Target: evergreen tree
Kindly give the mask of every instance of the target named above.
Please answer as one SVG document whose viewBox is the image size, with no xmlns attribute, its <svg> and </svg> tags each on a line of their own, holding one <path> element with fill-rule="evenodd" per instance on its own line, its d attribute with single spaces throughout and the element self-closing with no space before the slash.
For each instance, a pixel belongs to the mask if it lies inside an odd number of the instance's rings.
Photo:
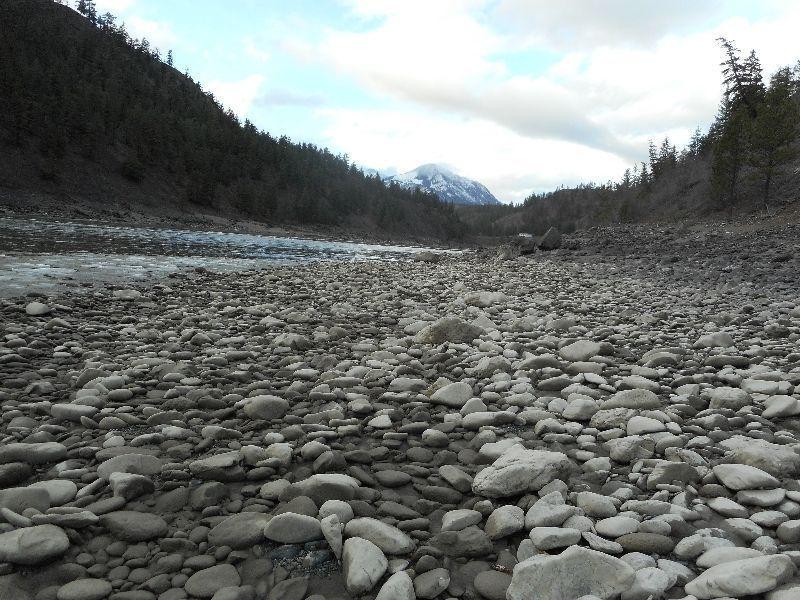
<svg viewBox="0 0 800 600">
<path fill-rule="evenodd" d="M 106 12 L 98 18 L 98 25 L 101 29 L 113 31 L 115 28 L 115 24 L 116 18 L 111 12 Z"/>
<path fill-rule="evenodd" d="M 640 166 L 641 166 L 640 171 L 639 180 L 639 184 L 643 186 L 647 186 L 650 181 L 650 175 L 648 171 L 647 163 L 641 161 Z"/>
<path fill-rule="evenodd" d="M 699 156 L 703 142 L 703 136 L 701 132 L 699 125 L 695 130 L 691 138 L 687 147 L 687 154 L 693 157 Z"/>
<path fill-rule="evenodd" d="M 170 48 L 167 53 L 166 62 L 167 65 L 171 67 L 173 66 L 173 52 Z"/>
<path fill-rule="evenodd" d="M 627 168 L 624 173 L 622 179 L 619 186 L 623 189 L 627 189 L 631 187 L 632 183 L 632 176 L 631 169 Z"/>
<path fill-rule="evenodd" d="M 732 105 L 724 102 L 724 119 L 719 129 L 713 149 L 712 170 L 711 182 L 712 186 L 712 193 L 720 208 L 727 207 L 731 209 L 737 200 L 737 190 L 740 176 L 747 154 L 747 142 L 751 119 L 746 105 Z"/>
<path fill-rule="evenodd" d="M 659 174 L 658 155 L 658 151 L 652 138 L 648 142 L 648 155 L 650 171 L 654 180 L 658 178 Z"/>
<path fill-rule="evenodd" d="M 751 51 L 747 59 L 742 60 L 739 49 L 732 42 L 721 36 L 718 40 L 723 49 L 725 57 L 721 64 L 724 84 L 726 89 L 725 94 L 729 103 L 734 105 L 743 104 L 746 108 L 751 118 L 756 117 L 758 104 L 761 96 L 763 96 L 763 86 L 761 66 L 755 51 Z"/>
<path fill-rule="evenodd" d="M 78 3 L 76 7 L 77 11 L 89 19 L 93 24 L 97 24 L 97 13 L 95 4 L 94 0 L 78 0 Z"/>
<path fill-rule="evenodd" d="M 667 171 L 675 167 L 677 163 L 677 151 L 674 145 L 671 144 L 669 138 L 665 137 L 658 151 L 658 162 L 659 170 L 662 174 Z"/>
<path fill-rule="evenodd" d="M 790 68 L 783 68 L 773 75 L 757 116 L 753 122 L 750 144 L 750 164 L 753 168 L 753 178 L 760 182 L 764 207 L 768 208 L 770 197 L 778 170 L 798 156 L 798 150 L 795 142 L 800 121 L 800 111 L 793 95 L 793 77 Z"/>
</svg>

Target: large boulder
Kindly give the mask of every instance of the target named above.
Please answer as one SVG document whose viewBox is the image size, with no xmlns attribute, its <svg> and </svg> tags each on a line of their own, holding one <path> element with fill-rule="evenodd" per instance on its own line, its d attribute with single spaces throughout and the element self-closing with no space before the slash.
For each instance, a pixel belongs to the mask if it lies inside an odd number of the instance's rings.
<svg viewBox="0 0 800 600">
<path fill-rule="evenodd" d="M 162 460 L 157 457 L 151 455 L 132 453 L 119 455 L 106 460 L 97 467 L 97 473 L 100 478 L 108 481 L 113 473 L 128 473 L 148 476 L 158 474 L 164 464 Z"/>
<path fill-rule="evenodd" d="M 560 248 L 562 242 L 561 235 L 558 229 L 551 227 L 537 240 L 537 246 L 543 250 L 552 250 Z"/>
<path fill-rule="evenodd" d="M 601 347 L 599 343 L 589 340 L 579 340 L 559 348 L 559 354 L 562 358 L 571 362 L 576 362 L 587 361 L 592 357 L 600 353 Z"/>
<path fill-rule="evenodd" d="M 241 582 L 240 576 L 237 570 L 233 565 L 226 563 L 221 563 L 198 571 L 191 575 L 185 583 L 184 588 L 192 597 L 203 598 L 212 598 L 220 589 L 238 586 Z"/>
<path fill-rule="evenodd" d="M 493 292 L 489 291 L 476 291 L 467 293 L 464 297 L 465 304 L 482 308 L 487 308 L 487 307 L 506 302 L 508 298 L 505 293 L 497 291 Z"/>
<path fill-rule="evenodd" d="M 344 533 L 346 537 L 359 537 L 370 541 L 387 554 L 405 554 L 413 551 L 415 547 L 413 540 L 400 529 L 374 518 L 364 517 L 350 520 L 345 527 Z"/>
<path fill-rule="evenodd" d="M 253 512 L 243 512 L 229 517 L 219 523 L 208 532 L 208 542 L 215 546 L 227 546 L 237 550 L 249 548 L 263 541 L 265 524 L 269 521 L 269 517 L 263 513 Z"/>
<path fill-rule="evenodd" d="M 415 342 L 423 344 L 438 345 L 445 342 L 460 343 L 468 343 L 486 333 L 484 329 L 476 325 L 467 322 L 457 317 L 443 317 L 420 330 L 414 338 Z"/>
<path fill-rule="evenodd" d="M 388 578 L 381 588 L 375 600 L 416 600 L 416 595 L 413 582 L 406 571 L 400 571 Z"/>
<path fill-rule="evenodd" d="M 413 255 L 413 260 L 417 262 L 434 263 L 438 263 L 444 258 L 444 254 L 427 250 L 423 250 L 418 252 Z"/>
<path fill-rule="evenodd" d="M 48 442 L 30 443 L 14 442 L 0 446 L 0 464 L 15 462 L 20 462 L 32 465 L 41 465 L 47 463 L 59 461 L 67 457 L 67 448 L 63 444 L 56 442 Z"/>
<path fill-rule="evenodd" d="M 275 516 L 268 522 L 264 529 L 264 535 L 267 539 L 284 544 L 295 544 L 304 543 L 315 540 L 322 539 L 323 535 L 320 523 L 316 518 L 306 515 L 290 512 L 286 512 Z"/>
<path fill-rule="evenodd" d="M 241 459 L 241 455 L 239 451 L 230 451 L 214 455 L 201 459 L 193 461 L 189 464 L 189 468 L 192 474 L 196 477 L 203 480 L 225 482 L 237 481 L 243 479 L 245 474 L 243 469 L 240 465 Z"/>
<path fill-rule="evenodd" d="M 243 411 L 249 418 L 254 419 L 268 420 L 279 419 L 283 417 L 289 409 L 289 404 L 287 400 L 273 395 L 258 395 L 244 399 L 242 402 Z"/>
<path fill-rule="evenodd" d="M 356 536 L 345 541 L 342 560 L 346 586 L 349 593 L 357 597 L 372 590 L 387 570 L 388 562 L 380 548 L 368 540 Z"/>
<path fill-rule="evenodd" d="M 69 539 L 63 530 L 55 525 L 45 524 L 16 530 L 0 534 L 0 562 L 7 562 L 20 565 L 39 565 L 47 562 L 66 553 L 70 544 Z"/>
<path fill-rule="evenodd" d="M 720 441 L 719 446 L 726 450 L 726 458 L 733 462 L 747 465 L 758 468 L 776 477 L 792 477 L 797 475 L 800 470 L 800 456 L 790 446 L 771 443 L 764 440 L 739 435 Z"/>
<path fill-rule="evenodd" d="M 739 597 L 765 593 L 777 587 L 791 578 L 795 571 L 794 563 L 788 555 L 776 554 L 726 562 L 712 567 L 693 580 L 686 584 L 685 589 L 686 593 L 691 594 L 702 600 L 706 599 L 728 597 Z"/>
<path fill-rule="evenodd" d="M 287 501 L 298 496 L 306 496 L 312 499 L 316 505 L 320 506 L 328 500 L 352 500 L 356 494 L 356 489 L 361 485 L 358 480 L 348 475 L 336 473 L 318 473 L 303 480 L 290 485 L 280 495 L 280 501 Z"/>
<path fill-rule="evenodd" d="M 0 508 L 6 508 L 12 511 L 20 514 L 27 508 L 32 508 L 39 512 L 44 512 L 51 507 L 51 499 L 46 489 L 39 488 L 19 487 L 0 490 Z"/>
<path fill-rule="evenodd" d="M 772 489 L 779 486 L 779 481 L 774 477 L 765 471 L 749 465 L 739 464 L 721 464 L 713 467 L 713 472 L 719 481 L 728 488 L 735 491 L 767 488 Z"/>
<path fill-rule="evenodd" d="M 481 471 L 475 476 L 472 487 L 473 493 L 492 498 L 508 497 L 538 490 L 551 481 L 568 477 L 574 465 L 564 453 L 538 450 L 530 450 L 521 445 L 515 445 L 502 454 L 494 463 Z"/>
<path fill-rule="evenodd" d="M 431 403 L 438 404 L 454 408 L 461 409 L 464 405 L 473 395 L 473 391 L 472 386 L 465 382 L 453 382 L 445 385 L 434 392 L 430 398 Z"/>
<path fill-rule="evenodd" d="M 658 396 L 652 391 L 645 389 L 630 389 L 617 392 L 609 399 L 602 403 L 601 408 L 605 410 L 616 408 L 623 408 L 639 410 L 657 409 L 661 408 L 661 403 Z"/>
<path fill-rule="evenodd" d="M 150 513 L 123 510 L 108 513 L 102 516 L 102 524 L 118 539 L 132 543 L 147 541 L 155 538 L 164 537 L 168 531 L 168 525 L 160 516 Z"/>
<path fill-rule="evenodd" d="M 507 591 L 506 600 L 529 600 L 533 598 L 568 600 L 576 600 L 584 596 L 593 595 L 603 600 L 614 598 L 630 588 L 635 579 L 635 573 L 632 567 L 623 561 L 603 553 L 579 546 L 572 546 L 556 556 L 538 555 L 517 564 L 514 568 L 511 584 Z"/>
</svg>

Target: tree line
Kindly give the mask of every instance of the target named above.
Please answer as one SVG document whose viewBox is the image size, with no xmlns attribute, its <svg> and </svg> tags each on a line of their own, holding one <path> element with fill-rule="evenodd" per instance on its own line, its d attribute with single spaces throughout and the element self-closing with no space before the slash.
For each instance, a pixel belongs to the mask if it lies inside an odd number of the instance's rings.
<svg viewBox="0 0 800 600">
<path fill-rule="evenodd" d="M 519 207 L 499 207 L 491 211 L 471 208 L 458 209 L 471 230 L 480 235 L 506 235 L 524 231 L 540 233 L 552 225 L 566 231 L 598 224 L 703 215 L 721 211 L 728 213 L 772 208 L 778 203 L 794 201 L 800 185 L 798 162 L 800 154 L 800 64 L 780 68 L 766 80 L 757 52 L 742 53 L 731 40 L 720 38 L 718 42 L 722 51 L 721 69 L 723 92 L 715 119 L 707 132 L 696 129 L 685 147 L 679 151 L 670 139 L 649 142 L 647 159 L 626 170 L 620 180 L 531 194 Z"/>
<path fill-rule="evenodd" d="M 465 230 L 451 204 L 441 203 L 434 194 L 387 185 L 376 175 L 368 176 L 346 157 L 308 143 L 296 143 L 284 136 L 277 138 L 240 119 L 187 74 L 175 69 L 171 50 L 163 55 L 145 39 L 135 39 L 111 13 L 99 14 L 93 1 L 16 0 L 0 3 L 3 33 L 0 37 L 0 144 L 38 156 L 41 180 L 58 183 L 68 181 L 73 157 L 99 164 L 129 183 L 147 189 L 166 183 L 176 190 L 174 202 L 210 209 L 235 211 L 266 222 L 355 226 L 394 233 L 408 232 L 422 236 L 461 237 Z"/>
</svg>

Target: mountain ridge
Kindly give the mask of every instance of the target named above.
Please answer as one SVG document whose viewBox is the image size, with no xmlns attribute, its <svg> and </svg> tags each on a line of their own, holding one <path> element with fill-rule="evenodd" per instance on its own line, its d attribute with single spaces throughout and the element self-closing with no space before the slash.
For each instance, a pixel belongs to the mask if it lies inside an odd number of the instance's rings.
<svg viewBox="0 0 800 600">
<path fill-rule="evenodd" d="M 501 203 L 484 185 L 479 182 L 460 175 L 440 164 L 432 163 L 426 163 L 410 171 L 383 178 L 385 182 L 393 183 L 407 190 L 420 189 L 434 193 L 444 202 L 463 205 L 483 206 L 500 205 Z"/>
</svg>

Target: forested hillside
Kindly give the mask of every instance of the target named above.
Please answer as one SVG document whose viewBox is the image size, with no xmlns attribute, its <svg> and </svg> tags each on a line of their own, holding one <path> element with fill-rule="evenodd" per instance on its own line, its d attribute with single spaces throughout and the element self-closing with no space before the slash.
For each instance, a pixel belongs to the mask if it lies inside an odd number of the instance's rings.
<svg viewBox="0 0 800 600">
<path fill-rule="evenodd" d="M 539 233 L 552 226 L 568 231 L 598 224 L 655 220 L 674 220 L 712 215 L 727 216 L 744 213 L 773 211 L 800 199 L 800 64 L 780 69 L 766 81 L 756 51 L 743 56 L 732 42 L 721 38 L 723 92 L 718 113 L 708 132 L 696 130 L 688 146 L 680 151 L 667 138 L 657 145 L 651 140 L 648 159 L 626 171 L 620 181 L 585 185 L 530 196 L 518 207 L 463 207 L 458 211 L 472 231 L 485 235 L 502 235 L 525 231 Z"/>
<path fill-rule="evenodd" d="M 172 67 L 172 55 L 162 56 L 144 40 L 133 40 L 110 14 L 98 15 L 91 1 L 79 2 L 81 13 L 51 0 L 16 0 L 0 2 L 0 192 L 6 194 L 49 194 L 68 202 L 91 202 L 109 206 L 163 206 L 188 212 L 200 210 L 242 215 L 272 223 L 337 225 L 419 236 L 455 237 L 464 233 L 451 205 L 440 203 L 434 195 L 385 185 L 377 176 L 366 176 L 345 158 L 310 144 L 297 144 L 284 137 L 276 139 L 226 110 L 198 83 Z"/>
</svg>

